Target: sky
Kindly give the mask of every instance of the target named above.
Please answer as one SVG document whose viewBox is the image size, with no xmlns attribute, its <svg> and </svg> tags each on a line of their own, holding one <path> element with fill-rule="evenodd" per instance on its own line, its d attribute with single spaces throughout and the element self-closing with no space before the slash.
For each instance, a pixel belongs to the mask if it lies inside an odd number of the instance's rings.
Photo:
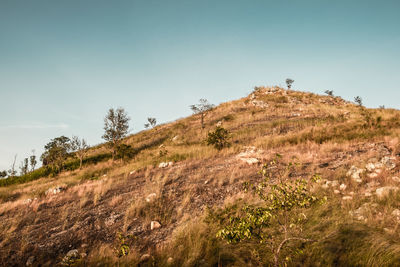
<svg viewBox="0 0 400 267">
<path fill-rule="evenodd" d="M 92 145 L 102 143 L 103 119 L 109 108 L 124 107 L 131 119 L 131 133 L 143 130 L 147 117 L 155 117 L 160 124 L 192 114 L 189 107 L 203 97 L 216 104 L 246 96 L 255 85 L 285 85 L 286 77 L 295 80 L 292 89 L 320 93 L 330 90 L 348 100 L 360 95 L 367 107 L 385 106 L 399 109 L 400 49 L 400 1 L 382 0 L 328 0 L 242 0 L 162 0 L 158 1 L 53 0 L 0 0 L 0 170 L 9 169 L 16 154 L 18 164 L 34 150 L 39 157 L 46 143 L 59 135 L 84 137 Z"/>
</svg>

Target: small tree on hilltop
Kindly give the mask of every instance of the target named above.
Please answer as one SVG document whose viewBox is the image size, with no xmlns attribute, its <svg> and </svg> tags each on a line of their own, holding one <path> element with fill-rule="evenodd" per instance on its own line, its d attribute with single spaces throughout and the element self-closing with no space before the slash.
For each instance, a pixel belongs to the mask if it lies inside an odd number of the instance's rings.
<svg viewBox="0 0 400 267">
<path fill-rule="evenodd" d="M 7 175 L 7 171 L 3 170 L 5 171 L 0 171 L 0 178 L 5 178 Z"/>
<path fill-rule="evenodd" d="M 217 126 L 214 132 L 209 132 L 206 141 L 208 145 L 213 145 L 216 149 L 221 150 L 226 147 L 228 147 L 231 145 L 230 144 L 228 140 L 230 137 L 229 131 L 220 126 Z"/>
<path fill-rule="evenodd" d="M 304 236 L 302 232 L 302 227 L 308 218 L 303 212 L 319 202 L 323 202 L 326 198 L 319 198 L 313 194 L 311 184 L 321 178 L 315 174 L 309 181 L 304 179 L 288 179 L 291 169 L 295 167 L 294 163 L 289 163 L 287 167 L 281 172 L 277 166 L 276 159 L 264 165 L 260 172 L 263 176 L 264 180 L 260 183 L 252 185 L 248 183 L 243 184 L 245 191 L 249 190 L 259 198 L 261 202 L 257 204 L 244 204 L 241 208 L 237 205 L 227 208 L 220 214 L 220 221 L 226 226 L 217 232 L 217 237 L 227 240 L 228 243 L 236 243 L 253 239 L 258 240 L 260 243 L 268 245 L 273 255 L 273 261 L 275 266 L 280 266 L 280 255 L 282 250 L 285 249 L 289 242 L 313 242 L 314 240 Z"/>
<path fill-rule="evenodd" d="M 17 171 L 15 170 L 15 166 L 17 155 L 15 155 L 14 158 L 13 164 L 12 164 L 10 169 L 8 171 L 8 176 L 11 177 L 15 177 L 17 175 Z"/>
<path fill-rule="evenodd" d="M 112 159 L 114 160 L 116 155 L 118 146 L 121 140 L 127 135 L 129 127 L 128 123 L 130 119 L 127 114 L 123 108 L 119 108 L 115 110 L 111 107 L 104 119 L 104 128 L 105 132 L 102 138 L 106 140 L 109 144 L 112 149 Z"/>
<path fill-rule="evenodd" d="M 82 168 L 83 160 L 85 156 L 88 152 L 89 146 L 84 138 L 81 139 L 77 136 L 73 136 L 71 142 L 71 147 L 73 152 L 74 150 L 76 157 L 80 160 L 80 164 L 79 169 L 81 169 Z"/>
<path fill-rule="evenodd" d="M 30 159 L 26 158 L 21 162 L 20 169 L 20 175 L 22 176 L 27 174 L 29 170 L 29 160 Z"/>
<path fill-rule="evenodd" d="M 70 141 L 71 141 L 68 137 L 62 136 L 61 136 L 51 140 L 48 144 L 45 145 L 45 152 L 41 155 L 41 159 L 44 166 L 51 166 L 53 170 L 54 175 L 55 174 L 61 171 L 63 167 L 64 162 L 68 156 L 68 154 L 71 150 L 71 145 Z"/>
<path fill-rule="evenodd" d="M 289 78 L 286 79 L 287 88 L 290 89 L 291 89 L 291 87 L 294 82 L 295 81 Z"/>
<path fill-rule="evenodd" d="M 144 125 L 146 129 L 150 127 L 150 125 L 153 129 L 156 125 L 156 118 L 149 117 L 148 119 L 147 117 L 148 123 L 145 123 Z"/>
<path fill-rule="evenodd" d="M 354 99 L 355 103 L 357 103 L 361 108 L 363 106 L 362 99 L 360 96 L 356 96 Z"/>
<path fill-rule="evenodd" d="M 190 105 L 190 107 L 194 114 L 200 114 L 201 118 L 201 126 L 203 129 L 205 128 L 204 119 L 208 111 L 212 109 L 214 106 L 214 105 L 209 103 L 207 99 L 201 99 L 200 98 L 199 103 L 200 104 Z"/>
<path fill-rule="evenodd" d="M 325 90 L 325 94 L 327 94 L 329 96 L 333 96 L 333 90 Z"/>
<path fill-rule="evenodd" d="M 35 169 L 37 162 L 36 156 L 35 154 L 35 150 L 32 150 L 32 154 L 29 158 L 30 164 L 30 171 L 36 170 Z"/>
</svg>

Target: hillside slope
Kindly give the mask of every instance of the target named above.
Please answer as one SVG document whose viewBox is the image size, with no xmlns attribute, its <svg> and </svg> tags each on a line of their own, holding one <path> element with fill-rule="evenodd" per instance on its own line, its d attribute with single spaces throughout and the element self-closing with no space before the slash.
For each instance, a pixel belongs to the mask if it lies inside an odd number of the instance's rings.
<svg viewBox="0 0 400 267">
<path fill-rule="evenodd" d="M 122 265 L 175 266 L 254 266 L 272 264 L 270 254 L 264 245 L 253 241 L 232 245 L 215 237 L 221 226 L 209 218 L 213 211 L 244 199 L 256 201 L 243 191 L 243 183 L 261 181 L 259 171 L 263 163 L 270 161 L 278 153 L 283 157 L 277 167 L 284 169 L 288 162 L 295 161 L 300 166 L 289 174 L 289 179 L 308 178 L 317 173 L 323 178 L 315 190 L 327 197 L 326 203 L 316 207 L 309 213 L 303 231 L 305 235 L 318 236 L 314 243 L 300 245 L 302 250 L 283 256 L 287 265 L 331 266 L 340 265 L 388 266 L 400 264 L 400 245 L 397 229 L 400 221 L 399 156 L 400 110 L 366 109 L 336 97 L 287 90 L 277 87 L 259 87 L 247 97 L 219 105 L 206 115 L 206 129 L 201 129 L 199 117 L 195 115 L 130 136 L 123 141 L 135 147 L 137 152 L 135 158 L 128 162 L 113 162 L 106 160 L 93 165 L 88 165 L 82 170 L 66 171 L 55 177 L 46 177 L 27 183 L 0 188 L 0 265 L 5 266 L 19 266 L 27 264 L 53 266 L 59 264 L 95 265 L 99 263 L 106 266 Z M 206 145 L 203 139 L 219 124 L 231 133 L 231 146 L 220 151 Z M 104 145 L 91 149 L 91 156 L 108 152 Z M 121 256 L 121 248 L 130 252 Z"/>
</svg>

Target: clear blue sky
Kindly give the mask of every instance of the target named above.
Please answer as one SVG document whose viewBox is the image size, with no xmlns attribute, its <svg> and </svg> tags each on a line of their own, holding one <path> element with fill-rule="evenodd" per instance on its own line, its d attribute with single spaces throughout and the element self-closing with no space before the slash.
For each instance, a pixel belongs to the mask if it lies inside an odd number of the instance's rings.
<svg viewBox="0 0 400 267">
<path fill-rule="evenodd" d="M 362 96 L 366 105 L 370 107 L 384 106 L 399 108 L 400 50 L 400 1 L 330 0 L 222 1 L 214 0 L 150 1 L 53 0 L 43 1 L 0 0 L 0 170 L 9 168 L 14 154 L 18 154 L 18 163 L 34 149 L 40 154 L 45 144 L 53 137 L 77 135 L 87 138 L 90 144 L 100 143 L 104 116 L 108 108 L 122 106 L 129 112 L 133 132 L 142 130 L 147 116 L 156 117 L 160 123 L 174 120 L 191 114 L 188 106 L 201 98 L 207 98 L 215 104 L 245 96 L 256 85 L 284 85 L 284 80 L 289 77 L 295 80 L 294 89 L 321 93 L 327 89 L 351 101 L 356 94 Z"/>
</svg>

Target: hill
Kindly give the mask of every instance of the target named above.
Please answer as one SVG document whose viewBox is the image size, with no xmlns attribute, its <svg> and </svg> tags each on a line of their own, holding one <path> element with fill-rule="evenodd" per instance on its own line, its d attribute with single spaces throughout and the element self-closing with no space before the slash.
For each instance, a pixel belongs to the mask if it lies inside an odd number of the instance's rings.
<svg viewBox="0 0 400 267">
<path fill-rule="evenodd" d="M 130 136 L 123 141 L 135 148 L 135 157 L 128 161 L 112 161 L 107 157 L 108 149 L 105 144 L 92 148 L 88 157 L 101 159 L 86 164 L 82 170 L 72 168 L 54 177 L 44 177 L 24 183 L 0 187 L 0 263 L 4 266 L 38 265 L 51 266 L 57 265 L 108 266 L 123 265 L 164 266 L 246 266 L 273 265 L 273 256 L 278 247 L 251 239 L 236 243 L 229 243 L 217 236 L 229 216 L 234 217 L 228 210 L 238 206 L 260 205 L 260 199 L 243 189 L 244 183 L 259 184 L 263 179 L 261 172 L 265 163 L 274 162 L 272 177 L 283 177 L 288 181 L 302 178 L 308 180 L 316 174 L 322 178 L 310 189 L 325 202 L 297 212 L 304 217 L 298 234 L 311 242 L 294 241 L 284 245 L 278 263 L 296 266 L 391 266 L 400 264 L 400 244 L 397 229 L 400 221 L 399 156 L 400 111 L 391 109 L 368 109 L 333 96 L 325 96 L 273 87 L 257 87 L 250 95 L 238 100 L 221 104 L 208 112 L 205 118 L 205 129 L 201 127 L 199 115 L 195 115 Z M 219 151 L 205 143 L 207 133 L 214 130 L 217 124 L 230 132 L 230 146 Z M 276 242 L 284 239 L 279 224 L 265 228 Z"/>
</svg>

